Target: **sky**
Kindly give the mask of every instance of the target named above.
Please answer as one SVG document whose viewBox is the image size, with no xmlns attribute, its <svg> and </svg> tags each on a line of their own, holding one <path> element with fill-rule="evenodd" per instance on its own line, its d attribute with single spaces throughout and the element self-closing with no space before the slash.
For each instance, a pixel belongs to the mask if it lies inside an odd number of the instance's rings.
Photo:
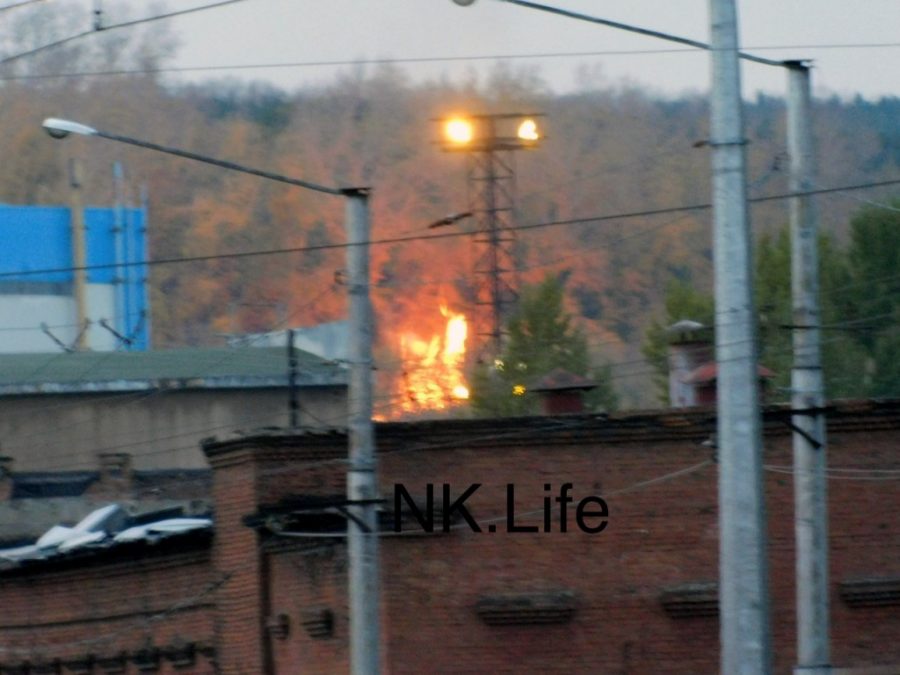
<svg viewBox="0 0 900 675">
<path fill-rule="evenodd" d="M 536 69 L 552 92 L 566 93 L 598 86 L 637 84 L 665 97 L 708 90 L 708 56 L 698 51 L 657 52 L 683 48 L 679 45 L 517 6 L 498 0 L 476 0 L 470 7 L 461 7 L 448 0 L 246 0 L 167 21 L 182 41 L 174 65 L 183 68 L 271 64 L 343 63 L 373 59 L 465 59 L 484 56 L 519 55 L 505 60 L 516 67 Z M 773 59 L 806 58 L 814 60 L 814 88 L 817 95 L 863 96 L 869 98 L 900 95 L 900 0 L 745 0 L 738 2 L 741 43 L 745 49 Z M 708 42 L 707 0 L 538 0 L 567 9 Z M 280 67 L 196 71 L 172 77 L 194 81 L 229 77 L 266 81 L 285 89 L 326 84 L 351 66 L 292 65 Z M 484 77 L 498 59 L 444 60 L 401 64 L 413 79 Z M 759 92 L 781 96 L 786 84 L 782 69 L 746 63 L 742 72 L 744 96 L 752 98 Z M 164 6 L 171 11 L 206 4 L 212 0 L 168 0 Z M 158 12 L 158 5 L 142 1 L 133 4 L 137 14 Z M 105 0 L 108 21 L 115 22 L 115 4 Z M 587 52 L 591 56 L 559 56 Z"/>
</svg>

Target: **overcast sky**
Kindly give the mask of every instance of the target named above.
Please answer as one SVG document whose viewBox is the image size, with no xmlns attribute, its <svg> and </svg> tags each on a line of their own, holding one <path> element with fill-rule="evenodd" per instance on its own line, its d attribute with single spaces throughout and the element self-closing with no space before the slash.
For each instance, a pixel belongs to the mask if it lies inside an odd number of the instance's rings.
<svg viewBox="0 0 900 675">
<path fill-rule="evenodd" d="M 579 52 L 623 52 L 679 49 L 678 45 L 491 0 L 477 0 L 471 7 L 459 7 L 449 0 L 249 0 L 174 19 L 169 22 L 182 41 L 176 65 L 185 67 L 330 62 L 388 58 L 400 60 L 503 55 L 543 55 Z M 816 93 L 874 97 L 900 95 L 900 0 L 743 0 L 739 4 L 742 45 L 770 58 L 810 58 L 814 60 Z M 547 56 L 507 60 L 518 67 L 535 67 L 554 92 L 569 92 L 585 86 L 577 71 L 592 73 L 593 81 L 609 84 L 631 81 L 667 95 L 708 88 L 708 59 L 704 53 L 599 54 L 594 56 Z M 708 41 L 707 0 L 541 0 L 568 9 L 700 40 Z M 331 66 L 293 65 L 289 67 L 197 72 L 180 76 L 198 80 L 230 76 L 265 80 L 287 89 L 330 82 L 339 68 Z M 495 59 L 402 64 L 413 79 L 488 73 Z M 748 63 L 743 70 L 745 96 L 752 96 L 759 90 L 778 95 L 784 90 L 784 73 L 777 69 Z M 168 0 L 166 8 L 179 9 L 205 4 L 210 0 Z M 115 5 L 106 3 L 110 21 L 115 21 Z M 895 46 L 841 47 L 837 45 L 880 45 L 886 42 Z M 150 2 L 138 9 L 152 14 Z"/>
</svg>

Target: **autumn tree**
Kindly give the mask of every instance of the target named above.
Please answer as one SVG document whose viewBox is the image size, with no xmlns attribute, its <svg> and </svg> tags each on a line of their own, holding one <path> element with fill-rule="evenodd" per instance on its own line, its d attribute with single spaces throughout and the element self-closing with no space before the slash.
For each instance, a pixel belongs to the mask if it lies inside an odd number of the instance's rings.
<svg viewBox="0 0 900 675">
<path fill-rule="evenodd" d="M 608 366 L 597 367 L 593 365 L 587 340 L 582 330 L 574 324 L 573 316 L 564 309 L 564 286 L 557 276 L 547 276 L 543 282 L 523 289 L 517 308 L 509 319 L 506 326 L 508 338 L 502 352 L 493 362 L 478 367 L 472 377 L 472 405 L 477 414 L 495 416 L 527 415 L 537 412 L 537 399 L 527 391 L 539 378 L 558 368 L 594 380 L 598 386 L 585 397 L 588 407 L 614 409 L 618 402 L 611 383 L 611 374 Z"/>
</svg>

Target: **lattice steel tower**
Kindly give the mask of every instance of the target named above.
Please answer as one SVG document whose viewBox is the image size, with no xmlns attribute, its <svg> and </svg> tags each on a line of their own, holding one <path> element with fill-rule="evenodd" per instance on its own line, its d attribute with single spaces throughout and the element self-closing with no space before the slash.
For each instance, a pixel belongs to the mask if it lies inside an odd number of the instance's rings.
<svg viewBox="0 0 900 675">
<path fill-rule="evenodd" d="M 541 114 L 504 113 L 457 117 L 441 120 L 444 130 L 443 149 L 467 153 L 467 171 L 470 199 L 470 211 L 476 222 L 475 236 L 476 256 L 474 272 L 477 278 L 477 305 L 488 308 L 488 330 L 480 333 L 489 339 L 492 353 L 497 354 L 502 350 L 503 326 L 509 308 L 517 299 L 517 266 L 515 246 L 515 190 L 514 151 L 536 147 L 541 139 L 536 120 Z"/>
</svg>

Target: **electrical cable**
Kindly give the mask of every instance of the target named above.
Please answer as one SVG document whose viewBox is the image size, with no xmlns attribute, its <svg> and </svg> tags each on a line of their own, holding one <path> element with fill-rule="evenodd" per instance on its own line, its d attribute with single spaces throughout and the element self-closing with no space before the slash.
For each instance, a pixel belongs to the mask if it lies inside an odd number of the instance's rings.
<svg viewBox="0 0 900 675">
<path fill-rule="evenodd" d="M 0 279 L 21 276 L 142 266 L 152 266 L 204 262 L 212 260 L 233 259 L 344 249 L 352 245 L 344 243 L 295 247 L 169 258 L 152 259 L 133 263 L 113 263 L 75 267 L 63 267 L 0 272 Z M 712 203 L 697 204 L 676 206 L 566 219 L 514 226 L 507 229 L 518 231 L 528 231 L 552 227 L 596 223 L 613 220 L 620 220 L 697 211 L 706 211 L 712 208 Z M 810 196 L 875 188 L 900 184 L 900 179 L 891 179 L 860 184 L 810 190 L 748 198 L 748 203 L 761 203 L 789 199 L 801 196 Z M 439 240 L 471 236 L 469 232 L 445 232 L 436 234 L 403 236 L 375 239 L 359 243 L 373 246 L 421 241 Z"/>
<path fill-rule="evenodd" d="M 28 5 L 35 4 L 39 2 L 43 2 L 45 0 L 22 0 L 8 5 L 0 6 L 0 12 L 2 12 L 27 6 Z"/>
<path fill-rule="evenodd" d="M 216 8 L 245 1 L 246 0 L 219 0 L 221 1 L 205 5 L 166 13 L 154 16 L 117 23 L 77 33 L 44 45 L 6 57 L 0 58 L 0 66 L 43 52 L 98 33 L 103 33 L 118 29 L 131 27 L 146 23 L 172 18 L 178 16 Z"/>
<path fill-rule="evenodd" d="M 416 64 L 539 59 L 608 57 L 677 54 L 693 55 L 699 53 L 697 49 L 666 48 L 660 49 L 588 51 L 572 52 L 515 53 L 454 56 L 375 58 L 364 59 L 280 62 L 241 64 L 198 65 L 146 68 L 99 70 L 0 76 L 0 81 L 21 81 L 47 79 L 103 77 L 175 73 L 279 69 L 343 67 L 354 67 L 371 65 Z M 864 49 L 887 49 L 900 48 L 900 43 L 885 42 L 881 43 L 851 43 L 748 46 L 745 48 L 756 51 L 795 49 L 816 50 Z"/>
</svg>

